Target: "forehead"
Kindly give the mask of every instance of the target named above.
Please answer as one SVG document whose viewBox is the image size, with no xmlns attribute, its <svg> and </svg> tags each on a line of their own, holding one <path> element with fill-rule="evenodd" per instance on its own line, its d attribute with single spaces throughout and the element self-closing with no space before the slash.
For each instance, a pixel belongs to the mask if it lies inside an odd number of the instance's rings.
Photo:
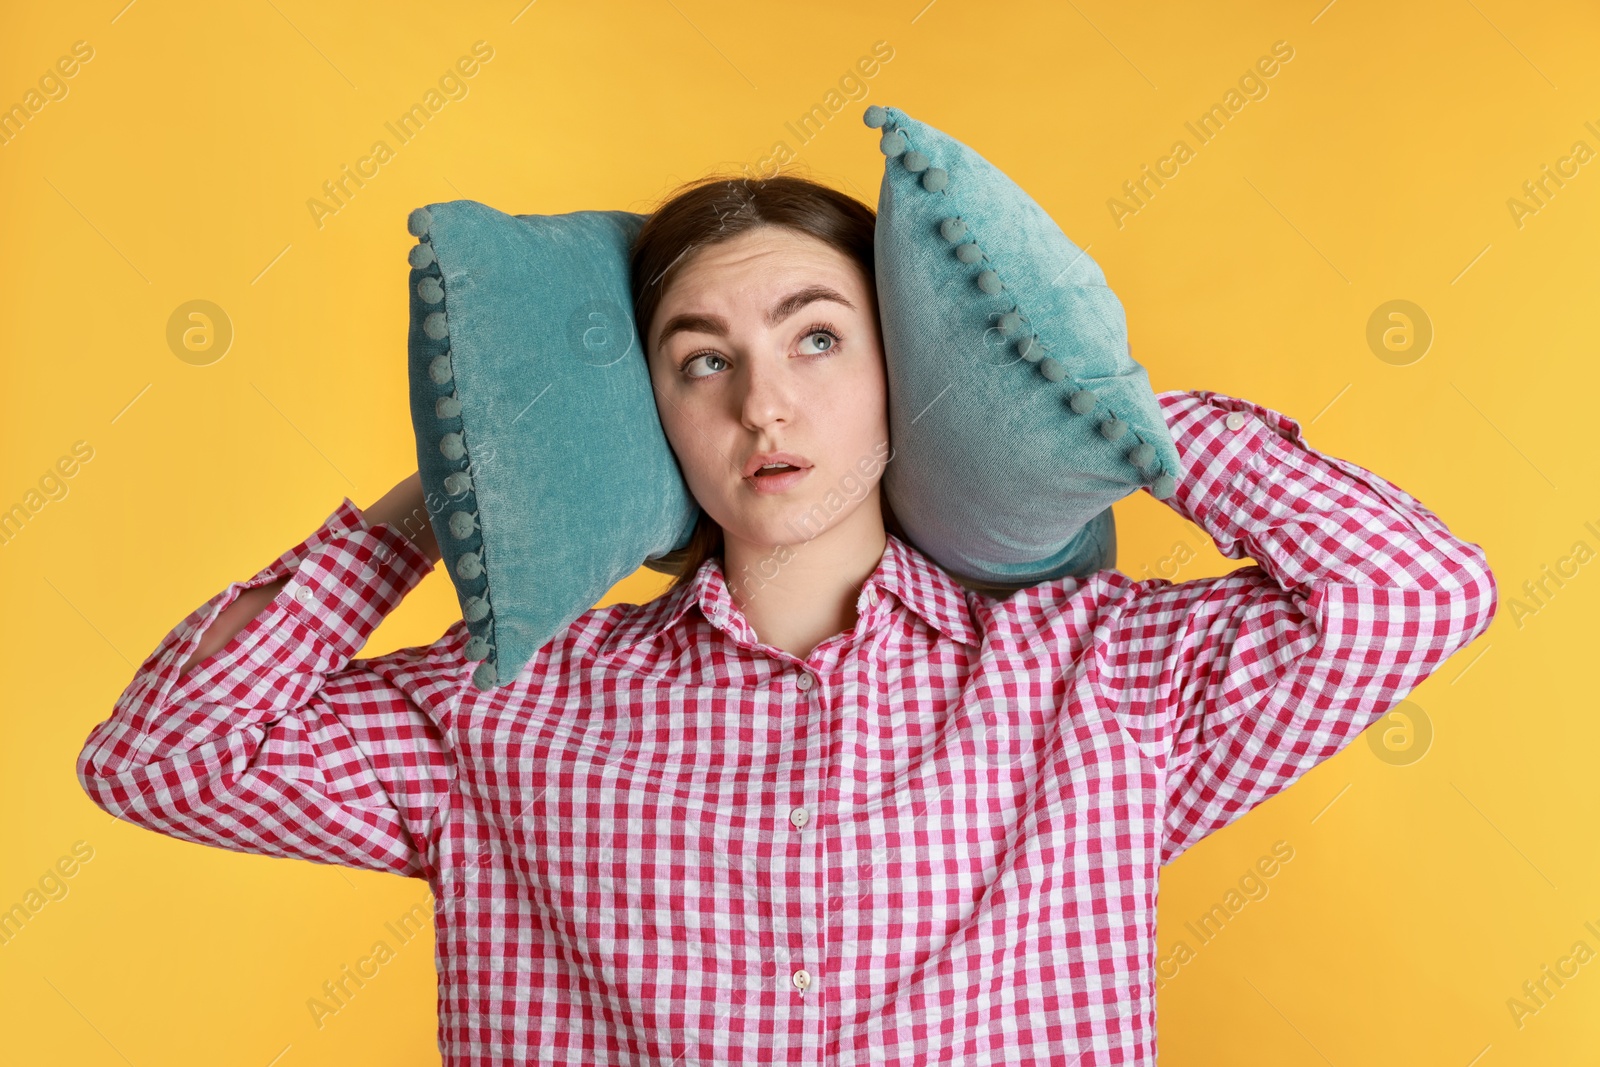
<svg viewBox="0 0 1600 1067">
<path fill-rule="evenodd" d="M 662 296 L 661 306 L 680 310 L 687 304 L 722 300 L 732 304 L 761 299 L 799 283 L 824 282 L 854 293 L 866 285 L 860 266 L 854 259 L 818 238 L 783 227 L 767 225 L 694 251 L 677 271 Z"/>
<path fill-rule="evenodd" d="M 673 338 L 697 333 L 724 336 L 752 321 L 770 328 L 819 299 L 831 300 L 837 295 L 849 308 L 830 303 L 836 313 L 865 312 L 875 315 L 875 294 L 867 273 L 853 257 L 810 235 L 776 226 L 764 226 L 694 252 L 669 282 L 647 330 L 646 351 L 658 352 Z"/>
</svg>

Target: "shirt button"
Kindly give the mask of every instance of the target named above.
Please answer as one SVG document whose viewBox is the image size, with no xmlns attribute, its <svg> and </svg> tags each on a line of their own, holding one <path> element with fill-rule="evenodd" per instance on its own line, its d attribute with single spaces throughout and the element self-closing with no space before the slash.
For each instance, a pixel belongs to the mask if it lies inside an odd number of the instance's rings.
<svg viewBox="0 0 1600 1067">
<path fill-rule="evenodd" d="M 789 817 L 792 824 L 799 829 L 807 824 L 809 817 L 805 807 L 795 807 L 791 812 Z"/>
<path fill-rule="evenodd" d="M 303 603 L 308 603 L 312 600 L 313 596 L 312 592 L 308 586 L 301 586 L 295 593 L 296 598 Z"/>
<path fill-rule="evenodd" d="M 792 977 L 793 983 L 797 989 L 803 992 L 811 983 L 811 977 L 806 969 L 800 969 L 795 971 Z"/>
<path fill-rule="evenodd" d="M 1245 426 L 1247 420 L 1246 415 L 1240 411 L 1234 411 L 1229 413 L 1226 418 L 1225 423 L 1228 429 L 1236 432 Z"/>
<path fill-rule="evenodd" d="M 814 679 L 810 673 L 802 671 L 797 678 L 795 683 L 798 689 L 802 691 L 806 691 L 810 689 L 814 683 Z"/>
</svg>

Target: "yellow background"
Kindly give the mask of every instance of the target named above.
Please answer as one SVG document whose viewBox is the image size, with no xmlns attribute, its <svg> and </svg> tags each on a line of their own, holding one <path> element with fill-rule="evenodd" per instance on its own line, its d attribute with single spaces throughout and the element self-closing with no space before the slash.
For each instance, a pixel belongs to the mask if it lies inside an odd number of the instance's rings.
<svg viewBox="0 0 1600 1067">
<path fill-rule="evenodd" d="M 874 202 L 883 160 L 860 112 L 870 101 L 897 106 L 972 146 L 1011 175 L 1100 263 L 1127 308 L 1133 348 L 1157 388 L 1211 388 L 1300 418 L 1311 445 L 1386 475 L 1487 550 L 1502 596 L 1493 628 L 1419 687 L 1412 700 L 1434 732 L 1425 754 L 1378 753 L 1367 737 L 1164 870 L 1160 907 L 1163 954 L 1280 839 L 1295 856 L 1160 992 L 1162 1064 L 1578 1064 L 1600 1057 L 1600 962 L 1590 961 L 1519 1027 L 1506 1002 L 1600 926 L 1594 662 L 1600 567 L 1588 559 L 1542 604 L 1521 589 L 1584 543 L 1600 549 L 1600 507 L 1592 443 L 1600 162 L 1589 162 L 1519 227 L 1506 202 L 1600 127 L 1599 16 L 1583 3 L 1466 2 L 1201 5 L 730 2 L 334 5 L 278 0 L 219 6 L 112 1 L 17 8 L 0 38 L 0 107 L 18 101 L 81 39 L 94 55 L 0 152 L 7 318 L 0 508 L 18 504 L 80 439 L 94 455 L 0 552 L 7 690 L 0 756 L 0 909 L 16 903 L 79 840 L 94 856 L 0 953 L 5 1057 L 16 1064 L 437 1064 L 432 933 L 405 944 L 344 1010 L 317 1029 L 305 1002 L 428 895 L 419 881 L 183 844 L 109 818 L 78 790 L 73 761 L 143 658 L 188 611 L 302 538 L 346 495 L 366 507 L 415 468 L 405 378 L 407 211 L 428 202 L 470 197 L 515 214 L 605 208 L 647 211 L 679 180 L 762 162 L 784 140 L 802 172 Z M 1200 532 L 1143 493 L 1117 505 L 1121 570 L 1189 580 L 1233 569 Z M 434 640 L 458 613 L 446 574 L 437 571 L 382 625 L 367 654 Z M 172 310 L 194 298 L 220 304 L 236 332 L 225 358 L 202 368 L 178 360 L 165 342 Z M 1435 330 L 1424 357 L 1386 362 L 1367 343 L 1368 316 L 1394 298 L 1415 302 Z M 495 54 L 409 145 L 384 130 L 481 39 Z M 1208 145 L 1184 130 L 1281 39 L 1295 54 Z M 808 144 L 787 129 L 882 39 L 894 55 Z M 396 155 L 319 229 L 306 202 L 383 137 Z M 1106 203 L 1182 137 L 1195 156 L 1120 227 Z M 610 599 L 648 600 L 666 579 L 644 570 Z"/>
</svg>

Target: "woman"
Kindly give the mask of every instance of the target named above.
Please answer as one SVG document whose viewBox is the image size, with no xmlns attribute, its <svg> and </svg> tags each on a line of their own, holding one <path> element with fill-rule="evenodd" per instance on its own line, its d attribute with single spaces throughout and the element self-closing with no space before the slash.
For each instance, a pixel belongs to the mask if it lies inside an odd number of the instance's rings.
<svg viewBox="0 0 1600 1067">
<path fill-rule="evenodd" d="M 1392 482 L 1307 446 L 1294 419 L 1209 390 L 1159 394 L 1184 466 L 1168 505 L 1206 531 L 1224 555 L 1257 561 L 1228 575 L 1176 584 L 1107 570 L 996 595 L 962 587 L 898 534 L 879 491 L 887 440 L 886 379 L 874 297 L 871 210 L 799 178 L 695 183 L 652 214 L 634 249 L 635 302 L 663 427 L 705 520 L 677 563 L 680 581 L 654 602 L 593 608 L 543 648 L 511 686 L 485 694 L 470 687 L 464 622 L 433 644 L 356 660 L 369 633 L 439 559 L 415 475 L 362 513 L 347 497 L 320 528 L 250 580 L 229 586 L 170 632 L 82 748 L 82 785 L 106 812 L 187 841 L 425 877 L 435 896 L 441 1049 L 446 1064 L 805 1061 L 1102 1064 L 1154 1061 L 1156 981 L 1176 964 L 1156 946 L 1159 867 L 1336 753 L 1491 622 L 1497 590 L 1483 553 Z M 342 1007 L 343 985 L 307 1006 L 317 1019 Z"/>
</svg>

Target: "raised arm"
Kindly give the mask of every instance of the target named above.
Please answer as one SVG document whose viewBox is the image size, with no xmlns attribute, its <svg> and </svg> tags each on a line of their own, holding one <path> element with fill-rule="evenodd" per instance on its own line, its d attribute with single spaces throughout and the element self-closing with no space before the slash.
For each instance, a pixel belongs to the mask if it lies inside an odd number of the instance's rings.
<svg viewBox="0 0 1600 1067">
<path fill-rule="evenodd" d="M 1130 582 L 1112 613 L 1106 693 L 1121 722 L 1164 767 L 1168 802 L 1162 863 L 1236 819 L 1340 750 L 1409 693 L 1443 661 L 1484 633 L 1496 612 L 1497 588 L 1482 548 L 1453 535 L 1436 515 L 1391 482 L 1356 465 L 1326 455 L 1306 445 L 1298 421 L 1248 401 L 1201 389 L 1157 395 L 1182 460 L 1176 492 L 1163 502 L 1207 531 L 1223 556 L 1257 561 L 1226 576 L 1174 584 L 1161 578 Z"/>
<path fill-rule="evenodd" d="M 358 521 L 369 527 L 387 524 L 402 534 L 435 565 L 442 557 L 428 517 L 419 473 L 413 473 L 370 507 L 357 512 Z M 282 589 L 290 577 L 285 574 L 264 585 L 252 587 L 250 583 L 205 628 L 195 649 L 178 673 L 181 680 L 200 663 L 225 647 L 242 628 L 257 617 Z"/>
<path fill-rule="evenodd" d="M 413 541 L 388 522 L 371 523 L 347 497 L 321 526 L 254 577 L 228 586 L 172 629 L 137 671 L 108 718 L 91 731 L 76 762 L 81 786 L 99 807 L 118 818 L 184 840 L 236 850 L 430 877 L 437 812 L 448 788 L 452 768 L 447 743 L 449 687 L 423 685 L 459 668 L 465 678 L 464 623 L 453 627 L 432 646 L 409 648 L 368 660 L 352 659 L 379 623 L 430 570 L 437 551 L 430 538 Z M 206 641 L 209 632 L 241 597 L 263 590 L 261 607 L 232 617 L 234 633 Z M 409 693 L 433 693 L 420 705 Z"/>
</svg>

